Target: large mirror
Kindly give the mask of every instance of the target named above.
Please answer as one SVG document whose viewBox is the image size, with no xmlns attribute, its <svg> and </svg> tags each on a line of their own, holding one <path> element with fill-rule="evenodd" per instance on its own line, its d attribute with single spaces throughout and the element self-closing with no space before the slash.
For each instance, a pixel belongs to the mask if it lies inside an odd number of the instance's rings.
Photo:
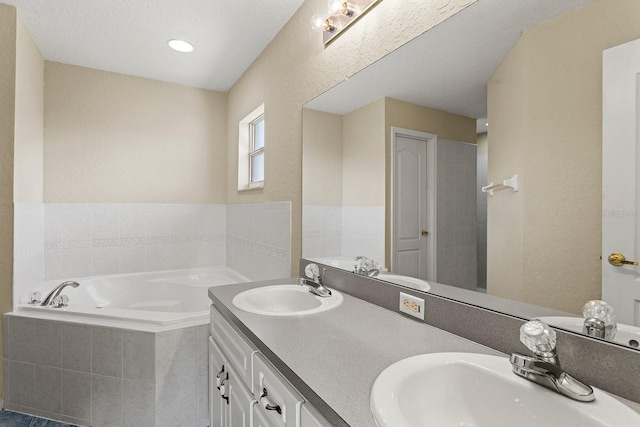
<svg viewBox="0 0 640 427">
<path fill-rule="evenodd" d="M 382 279 L 396 275 L 425 279 L 432 291 L 474 300 L 473 292 L 484 294 L 479 300 L 515 301 L 514 306 L 527 308 L 524 317 L 548 316 L 549 322 L 569 330 L 582 331 L 582 308 L 587 301 L 608 298 L 621 323 L 639 326 L 640 314 L 634 314 L 635 298 L 603 288 L 602 271 L 610 267 L 603 252 L 602 161 L 602 83 L 603 51 L 640 38 L 640 3 L 635 0 L 540 0 L 524 2 L 479 0 L 449 19 L 306 104 L 303 113 L 303 257 L 352 270 L 357 255 L 377 260 Z M 631 326 L 619 325 L 619 343 L 634 346 L 640 337 Z M 495 191 L 481 191 L 492 183 Z"/>
</svg>

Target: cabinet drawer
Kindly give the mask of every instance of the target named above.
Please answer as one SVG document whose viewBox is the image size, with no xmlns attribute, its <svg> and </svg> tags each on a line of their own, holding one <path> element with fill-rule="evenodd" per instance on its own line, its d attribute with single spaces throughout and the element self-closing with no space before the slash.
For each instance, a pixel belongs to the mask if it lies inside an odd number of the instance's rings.
<svg viewBox="0 0 640 427">
<path fill-rule="evenodd" d="M 296 427 L 300 425 L 300 412 L 303 398 L 273 366 L 266 359 L 261 353 L 255 353 L 253 357 L 253 372 L 252 391 L 257 402 L 258 410 L 270 425 L 281 427 Z"/>
<path fill-rule="evenodd" d="M 252 372 L 252 354 L 256 351 L 254 347 L 227 322 L 214 306 L 212 313 L 213 319 L 212 324 L 213 328 L 212 335 L 220 345 L 228 360 L 235 369 L 242 380 L 247 384 L 251 384 Z"/>
</svg>

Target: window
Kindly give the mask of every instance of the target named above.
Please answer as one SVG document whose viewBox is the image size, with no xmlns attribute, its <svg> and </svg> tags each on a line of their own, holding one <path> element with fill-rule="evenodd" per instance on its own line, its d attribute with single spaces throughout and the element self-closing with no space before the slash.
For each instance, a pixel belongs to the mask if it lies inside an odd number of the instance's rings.
<svg viewBox="0 0 640 427">
<path fill-rule="evenodd" d="M 238 190 L 240 191 L 264 188 L 264 164 L 265 134 L 264 103 L 239 122 L 239 145 L 238 168 Z"/>
</svg>

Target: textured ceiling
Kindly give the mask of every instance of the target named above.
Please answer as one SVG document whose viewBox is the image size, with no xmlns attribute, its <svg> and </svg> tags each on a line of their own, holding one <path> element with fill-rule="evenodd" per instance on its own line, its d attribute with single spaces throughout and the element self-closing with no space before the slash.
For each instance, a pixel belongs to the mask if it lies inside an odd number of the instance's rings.
<svg viewBox="0 0 640 427">
<path fill-rule="evenodd" d="M 0 2 L 14 6 L 19 10 L 43 56 L 47 60 L 226 92 L 237 80 L 292 16 L 305 0 L 0 0 Z M 196 49 L 188 54 L 172 51 L 165 42 L 173 38 L 188 40 Z"/>
</svg>

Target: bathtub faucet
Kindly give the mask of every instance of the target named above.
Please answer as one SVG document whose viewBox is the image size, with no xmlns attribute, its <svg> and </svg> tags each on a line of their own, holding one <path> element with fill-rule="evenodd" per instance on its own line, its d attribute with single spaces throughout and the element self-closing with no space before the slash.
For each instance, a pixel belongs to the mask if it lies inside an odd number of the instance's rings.
<svg viewBox="0 0 640 427">
<path fill-rule="evenodd" d="M 40 305 L 43 306 L 59 306 L 55 300 L 68 285 L 74 288 L 78 287 L 79 283 L 72 281 L 67 281 L 60 284 L 53 289 L 45 298 Z M 67 305 L 64 302 L 63 305 Z"/>
</svg>

